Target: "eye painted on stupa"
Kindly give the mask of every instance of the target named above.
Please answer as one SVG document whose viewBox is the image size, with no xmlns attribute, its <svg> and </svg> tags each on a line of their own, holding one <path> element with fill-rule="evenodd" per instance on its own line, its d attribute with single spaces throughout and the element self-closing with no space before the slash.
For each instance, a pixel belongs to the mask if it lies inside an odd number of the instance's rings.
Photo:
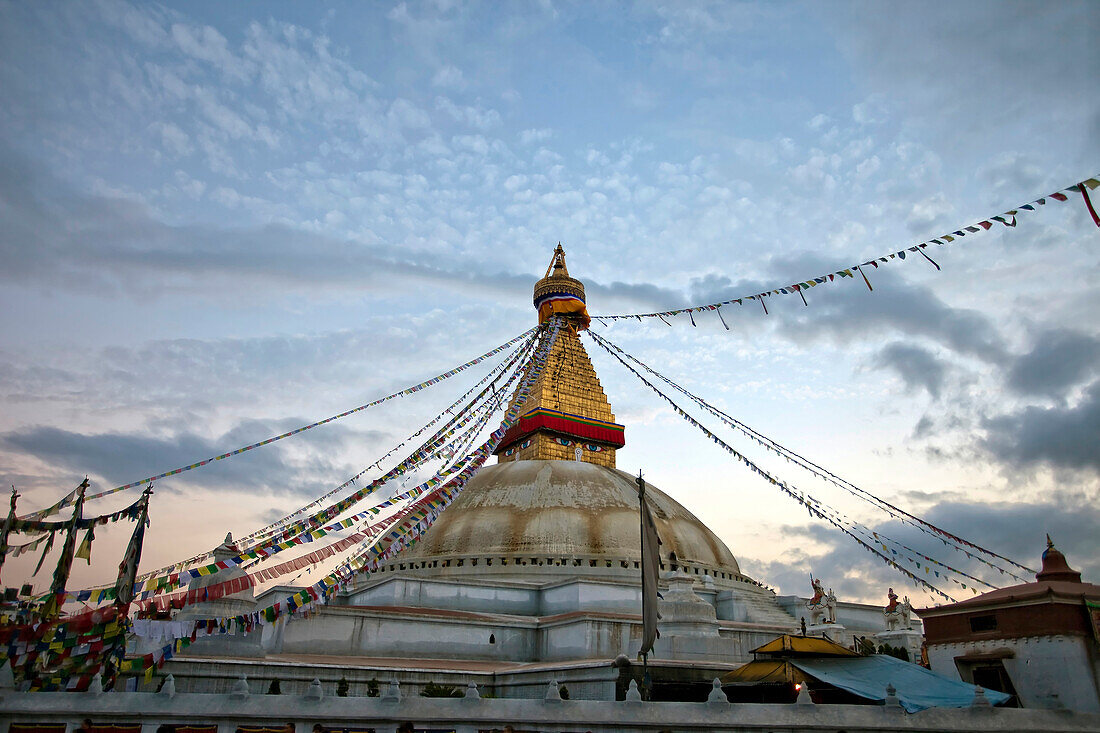
<svg viewBox="0 0 1100 733">
<path fill-rule="evenodd" d="M 573 441 L 564 438 L 558 437 L 554 437 L 555 442 L 562 446 L 569 447 L 573 445 Z"/>
<path fill-rule="evenodd" d="M 588 451 L 593 452 L 601 452 L 605 449 L 601 446 L 593 444 L 586 444 L 585 447 Z"/>
</svg>

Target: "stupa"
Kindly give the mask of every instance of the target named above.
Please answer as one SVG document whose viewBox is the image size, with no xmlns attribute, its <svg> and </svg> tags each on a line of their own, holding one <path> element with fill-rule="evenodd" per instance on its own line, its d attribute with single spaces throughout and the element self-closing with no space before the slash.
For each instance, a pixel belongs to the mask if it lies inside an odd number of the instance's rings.
<svg viewBox="0 0 1100 733">
<path fill-rule="evenodd" d="M 226 692 L 242 673 L 260 687 L 278 678 L 284 691 L 306 688 L 315 677 L 328 687 L 346 680 L 350 694 L 364 694 L 380 680 L 399 679 L 402 689 L 414 692 L 430 682 L 464 687 L 471 682 L 499 697 L 541 697 L 552 680 L 565 685 L 574 699 L 623 699 L 631 680 L 642 682 L 637 656 L 642 633 L 638 487 L 633 476 L 616 468 L 616 452 L 626 440 L 579 335 L 589 324 L 583 284 L 569 274 L 560 244 L 543 278 L 534 285 L 534 304 L 542 321 L 556 313 L 565 320 L 542 373 L 520 409 L 520 419 L 499 444 L 496 464 L 482 468 L 421 538 L 373 573 L 358 576 L 352 585 L 310 617 L 263 627 L 263 660 L 221 649 L 218 654 L 178 656 L 169 663 L 178 690 Z M 707 698 L 713 679 L 751 659 L 751 650 L 782 634 L 797 633 L 800 620 L 783 608 L 772 591 L 742 572 L 731 550 L 700 519 L 658 488 L 645 486 L 661 542 L 661 634 L 648 661 L 657 700 L 663 688 L 681 699 Z M 297 589 L 279 585 L 256 599 L 260 607 Z"/>
</svg>

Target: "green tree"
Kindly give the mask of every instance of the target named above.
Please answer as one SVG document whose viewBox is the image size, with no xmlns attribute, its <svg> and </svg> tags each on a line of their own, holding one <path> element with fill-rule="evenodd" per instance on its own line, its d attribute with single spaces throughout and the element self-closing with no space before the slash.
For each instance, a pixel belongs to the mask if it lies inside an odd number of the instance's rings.
<svg viewBox="0 0 1100 733">
<path fill-rule="evenodd" d="M 420 692 L 420 696 L 435 698 L 453 698 L 464 697 L 464 692 L 454 685 L 438 684 L 430 682 L 424 686 Z"/>
<path fill-rule="evenodd" d="M 909 652 L 903 647 L 895 647 L 888 644 L 882 644 L 878 650 L 879 654 L 891 656 L 902 660 L 908 662 L 910 661 Z"/>
</svg>

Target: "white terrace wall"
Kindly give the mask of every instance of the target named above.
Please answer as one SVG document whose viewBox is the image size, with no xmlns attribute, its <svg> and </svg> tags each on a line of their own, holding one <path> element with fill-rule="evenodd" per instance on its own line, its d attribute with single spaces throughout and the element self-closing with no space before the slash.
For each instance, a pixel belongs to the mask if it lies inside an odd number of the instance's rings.
<svg viewBox="0 0 1100 733">
<path fill-rule="evenodd" d="M 518 731 L 558 731 L 562 732 L 659 731 L 842 731 L 866 733 L 923 732 L 1052 731 L 1079 732 L 1100 730 L 1100 715 L 1073 712 L 975 707 L 964 709 L 930 709 L 910 716 L 897 706 L 731 704 L 727 702 L 687 703 L 663 703 L 536 700 L 462 698 L 443 699 L 400 696 L 400 692 L 385 687 L 381 698 L 323 697 L 318 686 L 304 696 L 279 695 L 167 693 L 19 693 L 0 689 L 0 730 L 6 730 L 11 723 L 67 723 L 66 733 L 72 733 L 83 718 L 90 718 L 94 724 L 142 724 L 142 733 L 154 733 L 161 724 L 217 724 L 219 733 L 233 733 L 239 725 L 281 726 L 290 721 L 303 733 L 317 724 L 336 729 L 353 727 L 392 732 L 403 721 L 412 721 L 417 728 L 445 729 L 463 733 L 499 729 L 508 723 Z"/>
</svg>

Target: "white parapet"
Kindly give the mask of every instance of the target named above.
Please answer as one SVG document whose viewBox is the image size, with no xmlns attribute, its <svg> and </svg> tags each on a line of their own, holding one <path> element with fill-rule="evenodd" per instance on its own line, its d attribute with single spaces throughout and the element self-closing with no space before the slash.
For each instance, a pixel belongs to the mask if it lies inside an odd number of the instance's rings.
<svg viewBox="0 0 1100 733">
<path fill-rule="evenodd" d="M 67 724 L 72 732 L 85 717 L 97 724 L 142 725 L 142 733 L 153 733 L 162 725 L 216 725 L 219 733 L 231 733 L 240 725 L 279 727 L 292 722 L 299 731 L 309 731 L 315 723 L 331 729 L 370 727 L 380 731 L 393 730 L 405 720 L 420 728 L 467 730 L 502 728 L 506 723 L 518 729 L 606 733 L 610 731 L 674 729 L 680 731 L 840 730 L 879 733 L 896 730 L 904 722 L 905 730 L 917 733 L 950 730 L 960 733 L 979 733 L 1008 730 L 1083 732 L 1100 730 L 1100 715 L 1065 711 L 987 708 L 976 716 L 973 709 L 931 709 L 910 715 L 894 708 L 880 706 L 681 703 L 677 702 L 624 702 L 569 700 L 521 699 L 400 697 L 396 705 L 384 698 L 255 694 L 250 695 L 179 693 L 173 696 L 148 692 L 68 693 L 19 693 L 8 690 L 0 691 L 0 731 L 12 724 Z"/>
</svg>

